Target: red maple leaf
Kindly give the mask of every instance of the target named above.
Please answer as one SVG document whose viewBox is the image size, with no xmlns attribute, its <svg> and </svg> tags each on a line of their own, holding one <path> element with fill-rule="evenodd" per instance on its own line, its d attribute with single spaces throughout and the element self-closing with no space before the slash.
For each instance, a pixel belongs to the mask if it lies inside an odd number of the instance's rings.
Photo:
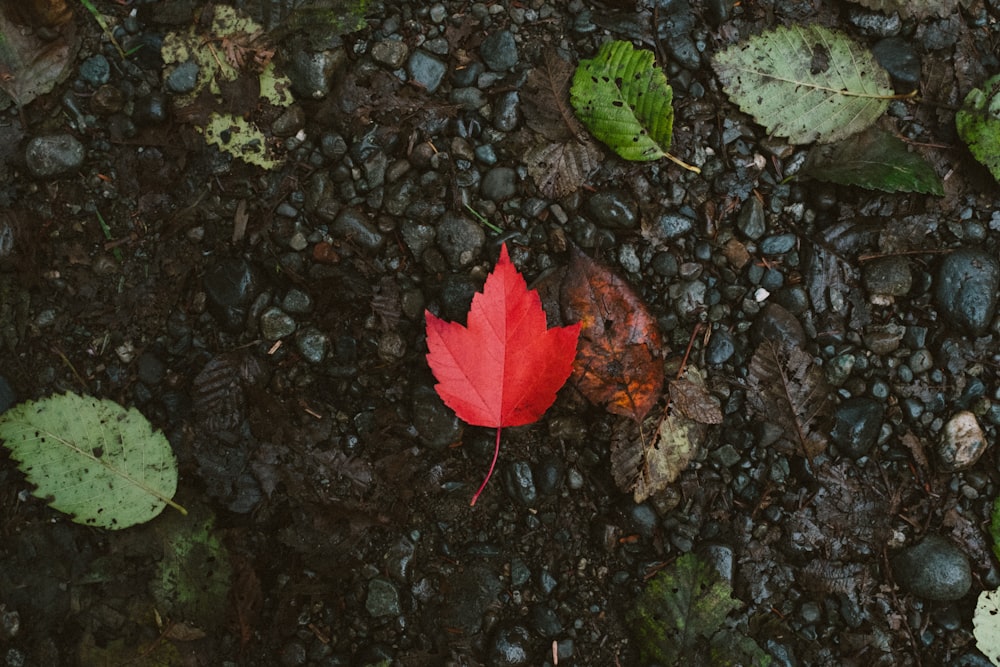
<svg viewBox="0 0 1000 667">
<path fill-rule="evenodd" d="M 468 326 L 442 320 L 426 310 L 428 363 L 437 381 L 435 389 L 444 402 L 463 420 L 472 425 L 497 428 L 495 453 L 486 477 L 470 504 L 474 505 L 492 474 L 497 460 L 502 427 L 524 425 L 538 420 L 555 400 L 557 392 L 571 375 L 580 328 L 579 324 L 548 329 L 538 293 L 527 288 L 524 278 L 514 266 L 504 245 L 494 271 L 487 277 L 483 291 L 474 296 L 468 318 Z"/>
</svg>

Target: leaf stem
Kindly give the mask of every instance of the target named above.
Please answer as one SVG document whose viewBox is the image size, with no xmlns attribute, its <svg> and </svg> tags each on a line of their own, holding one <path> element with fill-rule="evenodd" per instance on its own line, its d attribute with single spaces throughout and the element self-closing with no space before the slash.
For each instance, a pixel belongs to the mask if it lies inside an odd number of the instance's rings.
<svg viewBox="0 0 1000 667">
<path fill-rule="evenodd" d="M 665 153 L 665 157 L 679 166 L 687 170 L 697 174 L 701 174 L 701 169 L 696 166 L 687 163 L 673 155 L 668 152 Z"/>
<path fill-rule="evenodd" d="M 470 507 L 475 505 L 478 499 L 491 477 L 498 459 L 501 433 L 502 429 L 498 427 L 497 429 L 495 449 L 492 461 L 485 479 L 474 495 L 470 503 Z"/>
</svg>

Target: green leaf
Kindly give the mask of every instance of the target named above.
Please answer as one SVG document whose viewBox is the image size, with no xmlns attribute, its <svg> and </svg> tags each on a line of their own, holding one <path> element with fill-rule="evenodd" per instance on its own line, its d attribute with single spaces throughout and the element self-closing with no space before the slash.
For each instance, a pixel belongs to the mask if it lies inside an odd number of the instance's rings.
<svg viewBox="0 0 1000 667">
<path fill-rule="evenodd" d="M 172 500 L 177 484 L 177 463 L 168 441 L 135 409 L 126 409 L 112 401 L 68 393 L 17 405 L 0 416 L 0 437 L 30 482 L 36 486 L 35 495 L 48 501 L 51 507 L 72 516 L 76 523 L 112 529 L 121 529 L 154 519 L 168 503 L 181 510 Z"/>
<path fill-rule="evenodd" d="M 962 108 L 956 115 L 956 126 L 960 137 L 965 141 L 974 157 L 988 168 L 996 180 L 1000 181 L 1000 74 L 988 79 L 984 87 L 971 90 L 965 100 Z"/>
<path fill-rule="evenodd" d="M 673 122 L 672 91 L 663 72 L 655 66 L 653 53 L 646 50 L 635 50 L 628 41 L 611 41 L 603 44 L 593 59 L 581 61 L 575 72 L 570 92 L 572 105 L 578 117 L 592 134 L 626 160 L 637 161 L 650 161 L 666 156 L 671 143 Z"/>
<path fill-rule="evenodd" d="M 714 57 L 713 66 L 727 94 L 745 112 L 750 114 L 773 135 L 786 137 L 794 144 L 837 141 L 869 127 L 886 109 L 893 93 L 887 72 L 877 63 L 872 53 L 842 33 L 818 25 L 781 27 L 732 46 Z"/>
<path fill-rule="evenodd" d="M 800 173 L 819 180 L 889 192 L 915 192 L 943 196 L 943 183 L 931 166 L 919 154 L 909 151 L 904 142 L 886 131 L 876 128 L 870 129 L 832 144 L 815 146 L 810 151 Z"/>
<path fill-rule="evenodd" d="M 280 160 L 276 158 L 268 148 L 267 138 L 256 125 L 239 116 L 212 112 L 203 131 L 207 143 L 216 146 L 221 150 L 248 163 L 267 169 L 272 169 L 278 165 Z"/>
<path fill-rule="evenodd" d="M 752 639 L 731 630 L 725 625 L 728 614 L 742 605 L 731 597 L 731 588 L 714 567 L 691 554 L 686 554 L 651 580 L 637 601 L 635 610 L 630 616 L 641 653 L 645 660 L 670 665 L 757 665 L 764 667 L 771 664 L 771 659 Z"/>
</svg>

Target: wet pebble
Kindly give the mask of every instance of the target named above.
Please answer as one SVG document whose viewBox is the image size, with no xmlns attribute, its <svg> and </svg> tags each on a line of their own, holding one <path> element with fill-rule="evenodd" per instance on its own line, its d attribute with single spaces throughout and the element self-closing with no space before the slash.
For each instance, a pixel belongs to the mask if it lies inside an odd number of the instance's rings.
<svg viewBox="0 0 1000 667">
<path fill-rule="evenodd" d="M 407 70 L 413 82 L 426 89 L 429 94 L 435 92 L 440 85 L 446 72 L 446 66 L 442 61 L 426 52 L 418 49 L 412 54 L 407 62 Z"/>
<path fill-rule="evenodd" d="M 892 559 L 894 577 L 902 587 L 918 597 L 930 600 L 948 601 L 960 599 L 969 591 L 972 582 L 969 561 L 961 550 L 945 538 L 932 534 L 924 538 L 921 542 L 905 549 Z"/>
<path fill-rule="evenodd" d="M 612 229 L 632 229 L 638 224 L 638 215 L 637 206 L 621 192 L 610 190 L 597 193 L 591 197 L 587 206 L 596 223 L 600 226 Z"/>
<path fill-rule="evenodd" d="M 834 423 L 831 434 L 841 453 L 856 459 L 866 455 L 877 440 L 880 433 L 884 414 L 884 405 L 879 401 L 865 397 L 854 397 L 845 401 L 838 406 L 834 414 Z"/>
<path fill-rule="evenodd" d="M 400 597 L 398 589 L 391 581 L 380 577 L 376 577 L 369 581 L 368 592 L 366 600 L 366 609 L 371 616 L 376 618 L 388 616 L 398 616 L 401 612 Z"/>
<path fill-rule="evenodd" d="M 907 294 L 912 286 L 912 275 L 909 263 L 904 256 L 891 256 L 874 260 L 864 265 L 864 283 L 867 290 L 870 295 L 902 296 Z"/>
<path fill-rule="evenodd" d="M 481 193 L 484 199 L 491 201 L 498 202 L 508 199 L 516 193 L 516 171 L 509 167 L 494 167 L 487 171 L 483 178 L 481 186 Z"/>
<path fill-rule="evenodd" d="M 761 311 L 751 331 L 754 342 L 758 344 L 763 341 L 768 340 L 800 347 L 804 344 L 806 339 L 804 330 L 800 322 L 786 308 L 774 303 L 768 303 Z"/>
<path fill-rule="evenodd" d="M 520 624 L 499 626 L 488 643 L 486 663 L 489 667 L 520 667 L 535 664 L 535 657 L 532 650 L 537 640 L 533 637 L 528 629 Z"/>
<path fill-rule="evenodd" d="M 378 42 L 372 47 L 371 52 L 372 57 L 375 61 L 392 69 L 397 69 L 403 66 L 409 53 L 406 43 L 400 40 L 387 39 Z"/>
<path fill-rule="evenodd" d="M 318 100 L 324 98 L 329 94 L 334 76 L 337 71 L 348 59 L 343 49 L 338 49 L 319 51 L 311 51 L 304 48 L 297 48 L 292 52 L 286 73 L 292 84 L 292 89 L 299 96 Z"/>
<path fill-rule="evenodd" d="M 691 231 L 693 227 L 694 222 L 690 217 L 679 214 L 664 214 L 656 221 L 656 229 L 660 237 L 667 241 L 676 239 Z"/>
<path fill-rule="evenodd" d="M 974 413 L 967 411 L 957 412 L 945 425 L 938 451 L 938 457 L 943 470 L 953 472 L 965 469 L 975 464 L 985 451 L 988 443 Z"/>
<path fill-rule="evenodd" d="M 195 88 L 199 72 L 199 66 L 193 61 L 184 61 L 173 68 L 167 76 L 165 82 L 165 86 L 170 92 L 178 94 L 184 94 L 192 92 Z"/>
<path fill-rule="evenodd" d="M 334 220 L 331 230 L 340 236 L 351 241 L 368 250 L 374 251 L 379 249 L 384 243 L 385 237 L 363 213 L 353 208 L 348 208 L 341 211 Z"/>
<path fill-rule="evenodd" d="M 742 205 L 737 221 L 737 227 L 748 238 L 754 240 L 760 239 L 766 231 L 766 219 L 763 204 L 758 197 L 751 197 Z"/>
<path fill-rule="evenodd" d="M 463 430 L 463 426 L 453 411 L 444 404 L 432 387 L 423 385 L 414 389 L 411 410 L 413 424 L 422 442 L 432 448 L 441 449 L 458 441 Z"/>
<path fill-rule="evenodd" d="M 480 46 L 480 55 L 487 68 L 497 72 L 504 72 L 514 67 L 518 61 L 518 50 L 513 34 L 506 29 L 489 35 Z"/>
<path fill-rule="evenodd" d="M 415 545 L 409 538 L 401 537 L 389 549 L 385 560 L 386 572 L 397 581 L 404 584 L 410 580 L 411 572 L 415 550 Z"/>
<path fill-rule="evenodd" d="M 82 165 L 85 155 L 85 148 L 74 136 L 67 134 L 60 134 L 33 138 L 28 144 L 25 151 L 25 161 L 28 169 L 35 177 L 46 177 L 61 174 L 75 170 Z"/>
<path fill-rule="evenodd" d="M 312 311 L 313 305 L 313 301 L 309 294 L 301 290 L 293 288 L 288 291 L 282 301 L 281 307 L 288 313 L 299 314 L 307 314 Z"/>
<path fill-rule="evenodd" d="M 517 461 L 504 466 L 502 476 L 505 490 L 511 498 L 527 507 L 535 507 L 538 497 L 533 474 L 530 464 L 524 461 Z"/>
<path fill-rule="evenodd" d="M 260 318 L 260 326 L 261 336 L 268 341 L 275 341 L 290 335 L 296 330 L 296 324 L 294 319 L 278 307 L 270 307 L 263 312 Z"/>
<path fill-rule="evenodd" d="M 533 607 L 531 614 L 533 627 L 538 634 L 548 639 L 554 638 L 563 632 L 563 627 L 558 615 L 551 607 L 543 604 L 538 604 Z"/>
<path fill-rule="evenodd" d="M 944 318 L 978 336 L 986 332 L 995 312 L 1000 284 L 1000 263 L 990 254 L 982 250 L 970 248 L 962 248 L 948 255 L 943 262 L 937 274 L 935 298 Z"/>
<path fill-rule="evenodd" d="M 494 104 L 493 115 L 493 124 L 496 129 L 506 132 L 512 131 L 516 129 L 519 119 L 519 93 L 516 91 L 508 91 L 500 96 Z"/>
<path fill-rule="evenodd" d="M 459 269 L 468 266 L 478 258 L 486 239 L 485 233 L 481 225 L 466 217 L 449 211 L 443 216 L 438 224 L 437 235 L 438 247 L 452 268 Z"/>
<path fill-rule="evenodd" d="M 878 61 L 886 70 L 895 81 L 906 86 L 916 86 L 919 81 L 921 70 L 921 64 L 920 59 L 910 40 L 899 37 L 889 37 L 879 41 L 872 46 L 872 51 Z"/>
<path fill-rule="evenodd" d="M 735 352 L 735 340 L 730 332 L 724 329 L 718 329 L 713 332 L 706 349 L 706 363 L 713 365 L 723 364 L 731 358 Z"/>
<path fill-rule="evenodd" d="M 310 363 L 317 364 L 322 362 L 326 357 L 330 346 L 330 342 L 328 336 L 314 327 L 307 327 L 297 332 L 295 339 L 297 349 L 304 359 Z"/>
<path fill-rule="evenodd" d="M 94 87 L 97 87 L 107 83 L 110 79 L 110 65 L 107 59 L 103 55 L 97 54 L 86 59 L 80 66 L 79 75 L 82 80 Z"/>
<path fill-rule="evenodd" d="M 790 234 L 771 235 L 765 238 L 760 242 L 759 247 L 762 254 L 769 255 L 775 255 L 787 253 L 795 247 L 797 239 L 796 235 Z"/>
<path fill-rule="evenodd" d="M 206 272 L 203 281 L 203 288 L 206 294 L 209 311 L 230 331 L 240 331 L 245 323 L 248 309 L 257 292 L 258 284 L 256 273 L 248 262 L 241 258 L 221 258 L 216 260 Z"/>
</svg>

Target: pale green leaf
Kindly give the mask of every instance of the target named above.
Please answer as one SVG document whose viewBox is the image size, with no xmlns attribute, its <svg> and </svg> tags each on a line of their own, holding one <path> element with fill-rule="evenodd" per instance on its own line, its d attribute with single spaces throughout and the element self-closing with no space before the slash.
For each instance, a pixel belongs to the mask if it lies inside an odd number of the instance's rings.
<svg viewBox="0 0 1000 667">
<path fill-rule="evenodd" d="M 629 42 L 611 41 L 603 44 L 593 59 L 581 61 L 575 72 L 570 92 L 572 105 L 577 116 L 592 134 L 626 160 L 639 161 L 653 160 L 666 156 L 671 143 L 673 119 L 672 91 L 662 70 L 655 66 L 653 53 L 646 50 L 636 50 Z"/>
<path fill-rule="evenodd" d="M 842 33 L 818 25 L 780 27 L 734 45 L 716 55 L 712 63 L 725 91 L 743 111 L 750 114 L 773 135 L 787 137 L 792 144 L 837 141 L 869 127 L 886 109 L 893 93 L 887 73 L 876 61 L 872 53 Z"/>
<path fill-rule="evenodd" d="M 956 125 L 960 138 L 965 141 L 974 157 L 988 168 L 994 177 L 1000 182 L 1000 75 L 996 75 L 988 80 L 982 88 L 973 89 L 967 96 L 961 109 L 956 115 Z"/>
<path fill-rule="evenodd" d="M 943 195 L 943 184 L 929 163 L 918 154 L 909 150 L 904 142 L 893 135 L 878 128 L 871 128 L 835 143 L 816 146 L 811 149 L 800 173 L 819 180 L 889 192 L 915 192 L 927 194 Z"/>
<path fill-rule="evenodd" d="M 1000 590 L 988 590 L 982 592 L 978 599 L 973 619 L 973 634 L 976 640 L 976 646 L 989 660 L 992 664 L 1000 667 Z"/>
<path fill-rule="evenodd" d="M 228 114 L 212 113 L 203 131 L 207 143 L 216 146 L 221 150 L 248 163 L 267 169 L 273 169 L 279 162 L 268 149 L 267 138 L 256 125 L 239 116 Z"/>
<path fill-rule="evenodd" d="M 158 515 L 172 500 L 177 484 L 177 464 L 169 442 L 136 409 L 126 409 L 112 401 L 67 393 L 17 405 L 0 416 L 0 437 L 29 481 L 36 486 L 35 495 L 48 501 L 50 506 L 69 515 L 78 523 L 112 529 L 120 529 L 148 521 Z"/>
</svg>

